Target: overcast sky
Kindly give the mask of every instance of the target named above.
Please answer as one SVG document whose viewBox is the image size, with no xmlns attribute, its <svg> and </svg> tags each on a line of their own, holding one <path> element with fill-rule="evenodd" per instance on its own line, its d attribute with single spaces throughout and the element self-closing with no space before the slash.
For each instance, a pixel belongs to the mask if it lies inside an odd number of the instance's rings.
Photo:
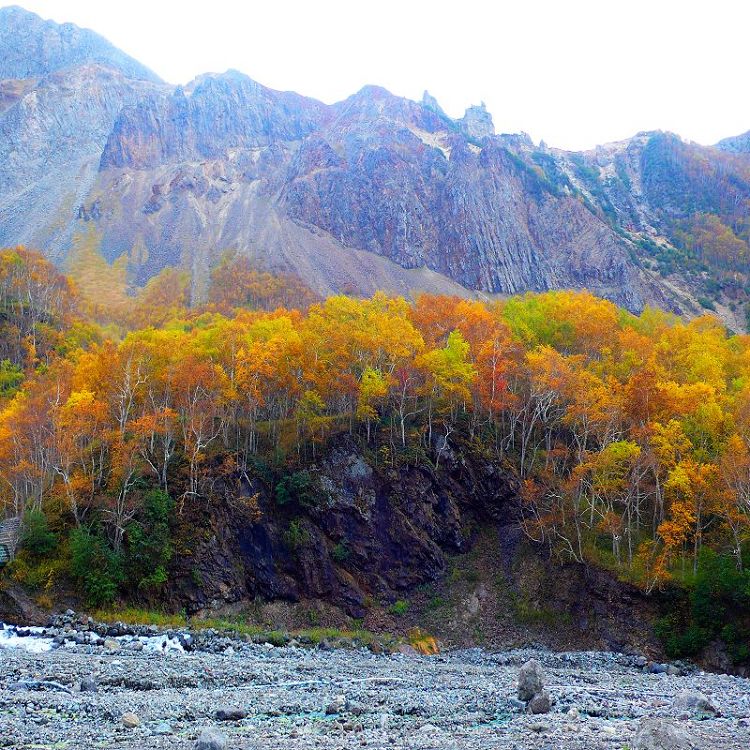
<svg viewBox="0 0 750 750">
<path fill-rule="evenodd" d="M 706 144 L 750 129 L 749 73 L 750 0 L 674 1 L 670 0 L 498 0 L 447 2 L 440 0 L 293 0 L 192 2 L 73 0 L 21 0 L 19 4 L 45 17 L 92 28 L 172 83 L 184 83 L 203 72 L 236 68 L 269 87 L 294 91 L 334 103 L 372 82 L 401 95 L 418 99 L 427 88 L 451 116 L 460 116 L 466 106 L 485 100 L 499 132 L 525 132 L 554 146 L 580 150 L 650 129 L 671 130 L 690 140 Z"/>
</svg>

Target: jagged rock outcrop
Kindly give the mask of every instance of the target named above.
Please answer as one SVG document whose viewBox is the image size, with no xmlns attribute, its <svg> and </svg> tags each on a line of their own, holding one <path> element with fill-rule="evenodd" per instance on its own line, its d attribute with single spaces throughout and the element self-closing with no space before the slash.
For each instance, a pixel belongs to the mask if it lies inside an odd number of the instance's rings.
<svg viewBox="0 0 750 750">
<path fill-rule="evenodd" d="M 225 158 L 233 148 L 249 150 L 268 146 L 273 143 L 300 140 L 319 128 L 327 113 L 325 105 L 293 93 L 276 92 L 260 85 L 241 73 L 230 71 L 222 76 L 207 75 L 195 80 L 188 88 L 178 87 L 169 93 L 145 98 L 123 108 L 114 124 L 101 158 L 101 169 L 116 168 L 147 169 L 163 164 Z"/>
<path fill-rule="evenodd" d="M 487 110 L 483 101 L 480 105 L 467 108 L 463 117 L 459 122 L 459 126 L 462 132 L 471 139 L 480 140 L 495 135 L 494 125 L 491 114 Z"/>
<path fill-rule="evenodd" d="M 417 103 L 372 85 L 331 106 L 293 93 L 273 91 L 236 72 L 202 76 L 185 87 L 171 87 L 92 32 L 46 22 L 17 8 L 0 10 L 0 245 L 26 244 L 39 247 L 63 266 L 77 244 L 88 242 L 109 261 L 125 256 L 131 281 L 140 285 L 168 264 L 191 270 L 195 296 L 201 296 L 213 264 L 225 250 L 238 250 L 268 269 L 296 273 L 320 293 L 424 290 L 465 295 L 584 287 L 637 311 L 648 301 L 681 312 L 698 312 L 704 260 L 682 264 L 683 224 L 702 212 L 717 216 L 729 228 L 742 226 L 735 214 L 750 198 L 749 168 L 742 154 L 688 144 L 666 133 L 642 133 L 627 141 L 578 154 L 535 145 L 526 134 L 497 134 L 485 106 L 470 107 L 462 119 L 451 120 L 428 93 Z"/>
</svg>

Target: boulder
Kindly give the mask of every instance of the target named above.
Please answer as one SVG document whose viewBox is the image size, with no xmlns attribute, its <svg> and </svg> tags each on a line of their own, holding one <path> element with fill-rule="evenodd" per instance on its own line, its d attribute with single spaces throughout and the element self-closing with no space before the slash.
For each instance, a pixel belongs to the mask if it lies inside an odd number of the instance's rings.
<svg viewBox="0 0 750 750">
<path fill-rule="evenodd" d="M 643 721 L 637 731 L 633 741 L 633 750 L 694 750 L 695 746 L 689 733 L 682 727 L 668 720 L 656 718 L 650 718 Z"/>
<path fill-rule="evenodd" d="M 714 703 L 705 695 L 699 691 L 689 690 L 683 690 L 677 694 L 673 702 L 672 707 L 675 715 L 679 718 L 705 718 L 719 716 L 720 712 Z"/>
<path fill-rule="evenodd" d="M 222 707 L 217 710 L 215 716 L 218 721 L 240 721 L 247 717 L 247 711 L 241 708 L 235 707 Z"/>
<path fill-rule="evenodd" d="M 226 750 L 228 743 L 227 737 L 216 729 L 211 727 L 203 729 L 196 742 L 195 750 Z"/>
<path fill-rule="evenodd" d="M 81 679 L 80 690 L 82 692 L 88 692 L 93 693 L 98 692 L 98 683 L 93 677 L 89 676 Z"/>
<path fill-rule="evenodd" d="M 333 715 L 341 713 L 345 711 L 347 707 L 347 701 L 345 695 L 337 695 L 326 708 L 326 715 Z"/>
<path fill-rule="evenodd" d="M 549 713 L 551 707 L 551 703 L 549 694 L 546 690 L 542 690 L 534 695 L 528 704 L 527 709 L 530 714 L 542 714 Z"/>
<path fill-rule="evenodd" d="M 518 682 L 518 699 L 525 702 L 529 702 L 534 696 L 543 690 L 543 685 L 544 675 L 541 666 L 537 660 L 533 659 L 524 664 L 519 671 Z"/>
</svg>

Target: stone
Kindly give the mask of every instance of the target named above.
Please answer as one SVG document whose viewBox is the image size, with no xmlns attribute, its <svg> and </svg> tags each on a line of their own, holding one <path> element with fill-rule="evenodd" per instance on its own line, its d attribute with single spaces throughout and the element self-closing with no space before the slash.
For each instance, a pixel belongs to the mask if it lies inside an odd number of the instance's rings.
<svg viewBox="0 0 750 750">
<path fill-rule="evenodd" d="M 526 662 L 520 669 L 518 679 L 518 699 L 527 703 L 538 693 L 542 692 L 544 676 L 541 666 L 537 660 L 533 659 Z"/>
<path fill-rule="evenodd" d="M 642 721 L 633 741 L 633 750 L 694 750 L 695 746 L 689 733 L 682 727 L 668 720 L 657 718 L 650 718 Z"/>
<path fill-rule="evenodd" d="M 226 736 L 218 730 L 212 727 L 209 727 L 202 730 L 196 742 L 195 750 L 225 750 L 228 746 L 228 740 Z"/>
<path fill-rule="evenodd" d="M 551 703 L 549 694 L 546 690 L 542 690 L 534 695 L 528 704 L 527 709 L 530 714 L 542 714 L 549 713 L 551 707 Z"/>
<path fill-rule="evenodd" d="M 347 707 L 347 701 L 345 695 L 336 695 L 326 709 L 326 715 L 333 715 L 341 713 L 345 711 Z"/>
<path fill-rule="evenodd" d="M 85 692 L 94 693 L 98 692 L 98 683 L 93 677 L 89 676 L 84 678 L 81 680 L 80 689 L 81 692 Z"/>
<path fill-rule="evenodd" d="M 649 666 L 649 671 L 653 674 L 667 674 L 669 666 L 665 664 L 655 663 L 651 663 Z"/>
<path fill-rule="evenodd" d="M 704 694 L 698 691 L 690 690 L 683 690 L 676 695 L 672 705 L 673 712 L 679 718 L 705 718 L 719 716 L 722 714 L 714 703 Z"/>
<path fill-rule="evenodd" d="M 127 728 L 135 728 L 140 726 L 140 721 L 139 717 L 135 714 L 131 712 L 127 712 L 122 715 L 121 720 L 122 724 Z"/>
<path fill-rule="evenodd" d="M 104 641 L 103 646 L 106 650 L 111 651 L 120 650 L 120 643 L 116 640 L 112 638 L 106 638 Z"/>
<path fill-rule="evenodd" d="M 241 708 L 235 707 L 222 707 L 216 710 L 215 716 L 218 721 L 240 721 L 247 717 L 247 711 Z"/>
<path fill-rule="evenodd" d="M 546 725 L 541 723 L 535 723 L 530 725 L 529 726 L 529 730 L 535 733 L 540 733 L 545 732 L 550 728 Z"/>
</svg>

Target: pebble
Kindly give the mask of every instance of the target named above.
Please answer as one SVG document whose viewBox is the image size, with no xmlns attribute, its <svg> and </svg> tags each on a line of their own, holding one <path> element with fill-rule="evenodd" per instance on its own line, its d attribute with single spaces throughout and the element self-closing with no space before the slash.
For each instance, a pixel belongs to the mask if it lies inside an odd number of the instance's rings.
<svg viewBox="0 0 750 750">
<path fill-rule="evenodd" d="M 82 679 L 80 685 L 80 691 L 83 692 L 94 693 L 98 692 L 98 683 L 93 677 L 89 676 Z"/>
<path fill-rule="evenodd" d="M 139 717 L 135 714 L 131 712 L 127 712 L 122 715 L 121 720 L 122 724 L 127 728 L 135 728 L 140 725 L 140 721 Z"/>
</svg>

